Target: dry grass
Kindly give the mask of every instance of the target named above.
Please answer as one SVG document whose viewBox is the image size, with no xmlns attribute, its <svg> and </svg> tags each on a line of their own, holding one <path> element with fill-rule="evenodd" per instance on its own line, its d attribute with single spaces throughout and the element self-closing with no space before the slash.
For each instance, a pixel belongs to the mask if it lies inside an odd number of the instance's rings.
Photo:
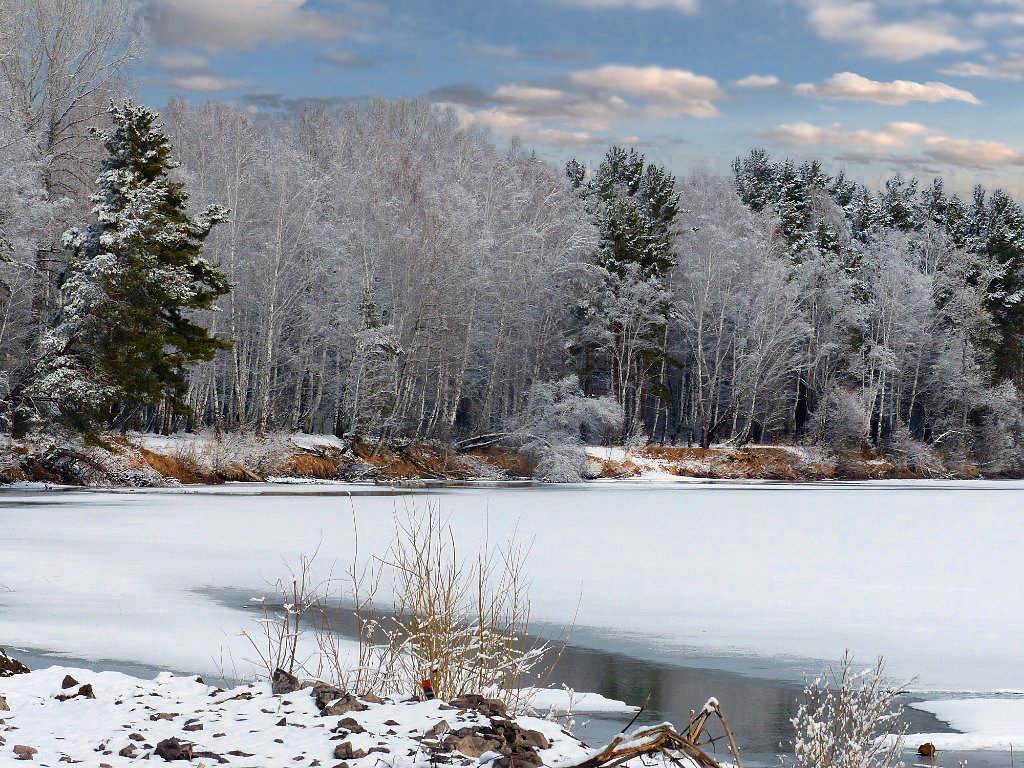
<svg viewBox="0 0 1024 768">
<path fill-rule="evenodd" d="M 184 484 L 207 484 L 214 483 L 218 480 L 215 475 L 207 470 L 197 461 L 193 458 L 166 455 L 152 452 L 144 448 L 138 448 L 147 465 L 165 477 L 172 478 Z"/>
<path fill-rule="evenodd" d="M 598 477 L 606 479 L 619 479 L 640 476 L 642 472 L 641 468 L 627 458 L 623 463 L 612 459 L 605 459 L 601 461 Z"/>
<path fill-rule="evenodd" d="M 510 478 L 533 478 L 537 464 L 536 460 L 503 446 L 493 446 L 469 451 L 469 455 L 475 456 L 500 470 Z"/>
<path fill-rule="evenodd" d="M 326 480 L 337 479 L 340 475 L 343 463 L 340 453 L 314 453 L 302 452 L 289 457 L 279 464 L 275 469 L 274 474 L 286 476 Z"/>
</svg>

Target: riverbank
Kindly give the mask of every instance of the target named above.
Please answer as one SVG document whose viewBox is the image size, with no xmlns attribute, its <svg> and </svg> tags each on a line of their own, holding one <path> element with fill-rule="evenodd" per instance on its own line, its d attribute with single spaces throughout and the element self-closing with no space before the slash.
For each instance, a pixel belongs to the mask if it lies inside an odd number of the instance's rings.
<svg viewBox="0 0 1024 768">
<path fill-rule="evenodd" d="M 341 439 L 331 435 L 226 433 L 211 432 L 164 435 L 132 433 L 111 435 L 91 442 L 72 435 L 30 442 L 7 439 L 0 443 L 0 484 L 32 482 L 87 487 L 156 487 L 172 485 L 210 485 L 231 482 L 300 482 L 319 481 L 405 484 L 532 481 L 537 464 L 532 458 L 502 445 L 464 448 L 427 442 L 371 442 Z M 877 455 L 868 449 L 839 451 L 816 446 L 763 445 L 695 447 L 655 446 L 598 446 L 580 448 L 585 454 L 584 480 L 674 482 L 690 480 L 762 480 L 792 482 L 844 480 L 945 479 L 977 479 L 987 477 L 976 463 L 932 454 L 922 455 Z"/>
<path fill-rule="evenodd" d="M 445 704 L 439 700 L 383 699 L 368 693 L 359 697 L 324 683 L 275 675 L 274 683 L 248 683 L 226 690 L 206 684 L 202 678 L 160 674 L 151 681 L 117 673 L 56 666 L 0 680 L 3 705 L 0 753 L 53 766 L 59 762 L 98 762 L 111 768 L 149 759 L 239 765 L 376 766 L 382 759 L 390 766 L 469 765 L 493 761 L 497 767 L 575 764 L 592 756 L 592 751 L 554 720 L 508 712 L 503 702 L 469 696 Z"/>
</svg>

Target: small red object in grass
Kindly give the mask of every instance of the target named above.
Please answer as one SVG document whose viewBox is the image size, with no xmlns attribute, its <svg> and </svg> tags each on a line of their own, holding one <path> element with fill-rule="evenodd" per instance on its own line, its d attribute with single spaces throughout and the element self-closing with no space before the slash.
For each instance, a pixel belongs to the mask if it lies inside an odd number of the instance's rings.
<svg viewBox="0 0 1024 768">
<path fill-rule="evenodd" d="M 430 679 L 424 679 L 422 682 L 422 686 L 426 700 L 432 700 L 436 698 Z"/>
<path fill-rule="evenodd" d="M 929 742 L 923 744 L 919 746 L 917 752 L 919 755 L 926 756 L 930 757 L 935 755 L 936 751 L 935 745 Z"/>
</svg>

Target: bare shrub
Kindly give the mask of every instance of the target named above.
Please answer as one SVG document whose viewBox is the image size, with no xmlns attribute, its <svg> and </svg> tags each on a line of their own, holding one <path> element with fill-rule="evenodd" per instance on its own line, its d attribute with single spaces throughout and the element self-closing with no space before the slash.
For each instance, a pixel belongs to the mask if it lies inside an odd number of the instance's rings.
<svg viewBox="0 0 1024 768">
<path fill-rule="evenodd" d="M 814 680 L 805 682 L 802 704 L 792 722 L 796 731 L 794 745 L 795 763 L 803 768 L 889 768 L 898 764 L 904 745 L 906 726 L 903 721 L 903 709 L 897 698 L 904 693 L 905 686 L 893 686 L 884 676 L 884 661 L 880 656 L 875 665 L 860 672 L 855 671 L 853 654 L 847 650 L 836 668 L 831 668 Z"/>
<path fill-rule="evenodd" d="M 488 694 L 517 709 L 527 705 L 530 688 L 545 684 L 560 654 L 551 642 L 530 637 L 530 581 L 524 569 L 529 549 L 513 540 L 494 546 L 488 541 L 466 558 L 459 552 L 452 527 L 433 505 L 394 516 L 396 536 L 385 554 L 361 563 L 358 551 L 345 578 L 314 583 L 310 575 L 313 558 L 303 558 L 297 571 L 275 585 L 281 597 L 279 604 L 264 604 L 258 632 L 246 634 L 258 657 L 253 662 L 261 676 L 270 677 L 276 669 L 326 679 L 345 690 L 383 696 L 407 694 L 418 689 L 420 681 L 429 678 L 438 697 L 448 699 L 467 693 Z M 352 601 L 358 628 L 358 653 L 353 659 L 336 631 L 331 617 L 348 608 Z M 376 598 L 384 583 L 390 586 L 390 604 L 385 607 Z"/>
</svg>

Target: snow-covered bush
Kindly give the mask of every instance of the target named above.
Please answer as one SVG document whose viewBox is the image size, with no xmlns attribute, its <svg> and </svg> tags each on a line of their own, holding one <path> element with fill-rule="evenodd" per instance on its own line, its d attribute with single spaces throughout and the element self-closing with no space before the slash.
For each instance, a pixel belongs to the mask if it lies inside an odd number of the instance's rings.
<svg viewBox="0 0 1024 768">
<path fill-rule="evenodd" d="M 854 668 L 855 660 L 850 651 L 846 651 L 837 668 L 831 668 L 814 680 L 805 682 L 803 701 L 793 722 L 795 729 L 794 752 L 796 764 L 802 768 L 887 768 L 898 765 L 906 733 L 902 708 L 896 699 L 904 692 L 901 686 L 893 686 L 884 676 L 884 660 L 880 657 L 874 665 L 858 672 Z"/>
<path fill-rule="evenodd" d="M 516 417 L 509 439 L 526 454 L 537 461 L 535 478 L 548 482 L 574 482 L 582 479 L 586 469 L 586 459 L 583 447 L 586 441 L 600 442 L 621 431 L 623 415 L 619 403 L 612 397 L 590 398 L 584 396 L 574 375 L 555 381 L 541 381 L 534 383 L 524 408 Z"/>
<path fill-rule="evenodd" d="M 859 445 L 865 442 L 870 426 L 870 410 L 862 398 L 852 391 L 843 387 L 833 387 L 826 392 L 821 402 L 811 417 L 812 435 L 818 443 L 829 447 L 847 448 Z"/>
</svg>

